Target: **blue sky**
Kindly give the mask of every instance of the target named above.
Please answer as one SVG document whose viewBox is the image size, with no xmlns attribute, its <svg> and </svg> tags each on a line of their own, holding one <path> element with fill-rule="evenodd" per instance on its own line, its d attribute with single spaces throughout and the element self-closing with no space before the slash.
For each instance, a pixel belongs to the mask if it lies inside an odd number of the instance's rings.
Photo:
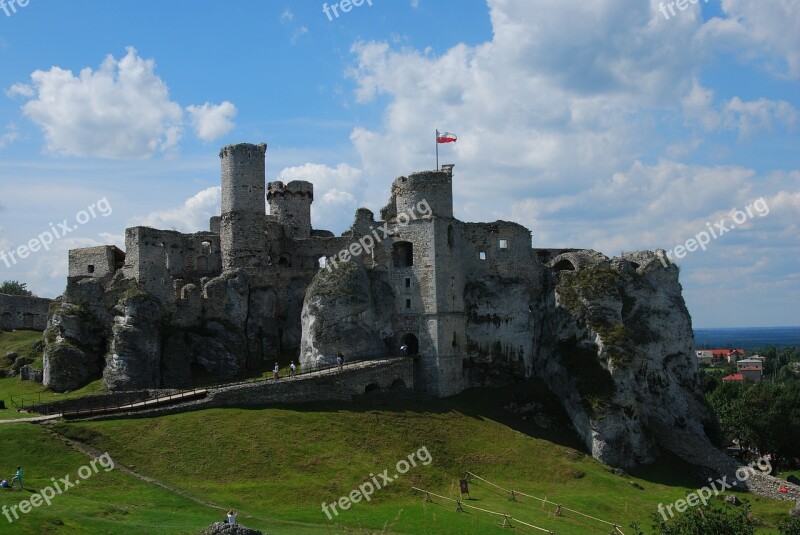
<svg viewBox="0 0 800 535">
<path fill-rule="evenodd" d="M 124 228 L 140 224 L 189 231 L 206 229 L 208 217 L 219 212 L 219 147 L 232 142 L 268 142 L 267 179 L 314 181 L 313 226 L 343 232 L 360 205 L 379 211 L 395 177 L 435 166 L 433 137 L 435 128 L 457 133 L 458 142 L 441 147 L 441 162 L 454 164 L 455 215 L 464 221 L 514 220 L 532 229 L 535 247 L 587 247 L 612 256 L 624 251 L 661 248 L 677 254 L 708 228 L 734 227 L 678 260 L 686 302 L 697 327 L 800 325 L 800 217 L 800 0 L 703 0 L 680 7 L 652 0 L 371 0 L 329 19 L 318 1 L 112 2 L 32 0 L 0 14 L 0 252 L 10 253 L 66 219 L 75 229 L 44 249 L 0 265 L 0 279 L 24 280 L 35 293 L 53 298 L 65 289 L 68 249 L 108 242 L 124 248 Z"/>
</svg>

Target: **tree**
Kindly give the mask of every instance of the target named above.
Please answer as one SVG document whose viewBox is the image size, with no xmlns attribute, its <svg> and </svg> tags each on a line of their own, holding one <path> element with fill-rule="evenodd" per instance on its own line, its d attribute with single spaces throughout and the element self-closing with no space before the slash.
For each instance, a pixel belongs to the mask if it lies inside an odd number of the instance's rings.
<svg viewBox="0 0 800 535">
<path fill-rule="evenodd" d="M 723 507 L 703 506 L 694 507 L 667 522 L 659 513 L 654 512 L 651 517 L 653 521 L 652 527 L 655 532 L 661 535 L 694 535 L 698 534 L 721 535 L 754 535 L 754 526 L 750 519 L 750 508 L 746 501 L 743 506 L 736 507 L 725 504 Z"/>
<path fill-rule="evenodd" d="M 779 532 L 782 535 L 800 535 L 800 517 L 793 517 L 787 521 L 783 521 L 778 524 Z"/>
<path fill-rule="evenodd" d="M 26 288 L 27 284 L 14 281 L 7 280 L 3 282 L 0 286 L 0 294 L 14 295 L 23 296 L 32 296 L 33 294 Z"/>
</svg>

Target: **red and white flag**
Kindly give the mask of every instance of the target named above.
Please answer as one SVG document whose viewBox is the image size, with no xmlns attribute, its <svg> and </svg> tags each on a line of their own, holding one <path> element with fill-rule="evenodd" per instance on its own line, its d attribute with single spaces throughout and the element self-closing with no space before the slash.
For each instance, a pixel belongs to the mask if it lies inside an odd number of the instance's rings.
<svg viewBox="0 0 800 535">
<path fill-rule="evenodd" d="M 449 143 L 457 141 L 457 135 L 447 132 L 440 132 L 439 133 L 437 129 L 437 143 Z"/>
</svg>

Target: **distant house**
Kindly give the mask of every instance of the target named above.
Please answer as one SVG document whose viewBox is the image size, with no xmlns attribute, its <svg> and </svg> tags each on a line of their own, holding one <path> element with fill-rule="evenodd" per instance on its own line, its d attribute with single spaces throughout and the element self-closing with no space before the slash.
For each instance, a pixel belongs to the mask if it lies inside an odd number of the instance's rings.
<svg viewBox="0 0 800 535">
<path fill-rule="evenodd" d="M 714 358 L 712 353 L 708 350 L 697 350 L 696 354 L 699 365 L 706 365 L 711 366 L 714 362 Z"/>
<path fill-rule="evenodd" d="M 732 374 L 722 378 L 723 381 L 730 382 L 743 382 L 745 379 L 744 375 L 740 373 L 736 373 L 738 374 Z"/>
<path fill-rule="evenodd" d="M 696 353 L 698 361 L 698 364 L 713 365 L 721 362 L 736 363 L 739 359 L 743 358 L 745 354 L 743 349 L 709 349 L 705 350 L 697 350 Z"/>
<path fill-rule="evenodd" d="M 745 377 L 745 379 L 760 382 L 762 378 L 764 359 L 762 358 L 748 358 L 737 361 L 737 372 Z"/>
<path fill-rule="evenodd" d="M 735 363 L 739 360 L 744 358 L 745 354 L 743 349 L 735 349 L 730 351 L 730 352 L 726 357 L 727 363 Z"/>
</svg>

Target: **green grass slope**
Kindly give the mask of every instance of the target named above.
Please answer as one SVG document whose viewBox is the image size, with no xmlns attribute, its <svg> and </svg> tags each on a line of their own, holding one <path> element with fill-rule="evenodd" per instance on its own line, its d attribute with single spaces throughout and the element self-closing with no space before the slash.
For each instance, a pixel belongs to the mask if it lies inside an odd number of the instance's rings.
<svg viewBox="0 0 800 535">
<path fill-rule="evenodd" d="M 427 503 L 411 491 L 412 485 L 458 499 L 458 480 L 468 470 L 498 484 L 560 503 L 594 517 L 619 523 L 628 534 L 630 521 L 638 520 L 649 528 L 649 516 L 660 503 L 671 503 L 699 485 L 677 461 L 667 459 L 622 478 L 581 451 L 573 435 L 563 429 L 545 430 L 502 409 L 508 400 L 542 386 L 531 382 L 514 389 L 469 391 L 455 398 L 383 406 L 314 404 L 258 409 L 215 409 L 156 418 L 56 424 L 55 431 L 96 448 L 137 472 L 178 489 L 183 496 L 140 481 L 119 471 L 100 472 L 47 507 L 34 510 L 13 526 L 15 533 L 196 533 L 220 516 L 220 510 L 193 502 L 185 496 L 240 510 L 242 523 L 275 535 L 317 533 L 489 534 L 510 533 L 499 525 L 503 518 L 473 510 L 458 514 L 455 504 L 437 499 Z M 42 429 L 28 424 L 2 424 L 0 438 L 4 446 L 4 472 L 10 476 L 17 461 L 26 465 L 27 480 L 32 486 L 48 484 L 49 478 L 76 472 L 87 460 Z M 473 481 L 468 505 L 510 514 L 522 520 L 565 535 L 610 532 L 606 526 L 575 515 L 560 517 L 534 500 L 509 501 L 508 495 L 486 484 Z M 369 502 L 361 501 L 328 521 L 320 505 L 336 501 L 386 469 L 390 477 L 397 473 L 397 462 L 422 449 L 430 454 L 428 465 L 420 463 L 375 492 Z M 786 503 L 769 502 L 749 495 L 755 516 L 765 524 L 759 533 L 775 533 L 774 524 L 791 507 Z M 0 493 L 0 505 L 18 503 L 19 493 Z M 518 524 L 517 533 L 537 533 Z M 8 527 L 0 523 L 0 534 Z"/>
</svg>

